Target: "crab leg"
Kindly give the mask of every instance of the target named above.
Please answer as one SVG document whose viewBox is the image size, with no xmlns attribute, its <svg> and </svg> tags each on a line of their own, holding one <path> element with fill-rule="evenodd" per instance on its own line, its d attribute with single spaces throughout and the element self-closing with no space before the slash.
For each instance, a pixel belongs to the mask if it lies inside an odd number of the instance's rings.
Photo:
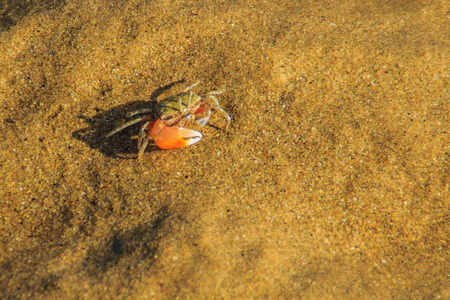
<svg viewBox="0 0 450 300">
<path fill-rule="evenodd" d="M 139 114 L 148 113 L 152 113 L 153 111 L 153 109 L 151 108 L 144 108 L 142 109 L 141 109 L 127 113 L 127 117 L 129 117 Z"/>
<path fill-rule="evenodd" d="M 220 94 L 224 92 L 224 90 L 220 90 L 216 91 L 213 91 L 207 94 L 206 96 L 211 102 L 211 107 L 215 110 L 219 112 L 226 120 L 227 121 L 227 125 L 225 130 L 227 131 L 231 123 L 231 118 L 227 112 L 222 108 L 221 107 L 218 100 L 217 99 L 214 95 Z"/>
<path fill-rule="evenodd" d="M 182 91 L 185 92 L 186 92 L 190 90 L 194 87 L 200 83 L 200 81 L 197 82 L 187 87 Z"/>
<path fill-rule="evenodd" d="M 212 113 L 211 108 L 203 103 L 197 110 L 195 113 L 195 115 L 205 112 L 206 114 L 205 116 L 200 118 L 196 119 L 197 124 L 198 124 L 203 127 L 204 126 L 209 122 Z"/>
<path fill-rule="evenodd" d="M 151 119 L 151 117 L 147 116 L 143 116 L 143 117 L 131 120 L 127 122 L 116 128 L 108 133 L 105 137 L 109 137 L 122 130 L 125 129 L 125 128 L 140 122 L 147 121 Z"/>
<path fill-rule="evenodd" d="M 144 140 L 139 141 L 138 146 L 139 151 L 138 156 L 138 157 L 140 160 L 144 152 L 147 147 L 148 143 L 148 137 L 146 136 L 142 139 Z"/>
<path fill-rule="evenodd" d="M 199 132 L 181 127 L 173 126 L 167 127 L 161 119 L 159 119 L 153 124 L 151 123 L 148 125 L 153 127 L 149 128 L 151 136 L 152 136 L 158 146 L 163 149 L 168 149 L 179 148 L 191 145 L 198 142 L 202 138 L 202 134 Z"/>
</svg>

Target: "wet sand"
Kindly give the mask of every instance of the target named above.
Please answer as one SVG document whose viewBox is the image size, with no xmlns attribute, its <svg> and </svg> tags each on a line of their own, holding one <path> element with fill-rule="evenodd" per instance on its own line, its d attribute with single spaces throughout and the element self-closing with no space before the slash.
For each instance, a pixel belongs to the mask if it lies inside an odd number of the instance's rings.
<svg viewBox="0 0 450 300">
<path fill-rule="evenodd" d="M 140 1 L 75 1 L 69 2 L 43 1 L 12 1 L 0 7 L 0 175 L 0 293 L 3 299 L 32 298 L 122 298 L 139 299 L 294 298 L 321 299 L 325 298 L 378 299 L 450 298 L 449 225 L 450 187 L 450 72 L 450 4 L 446 1 Z M 217 98 L 232 118 L 231 130 L 224 132 L 225 121 L 214 114 L 209 125 L 201 129 L 203 140 L 191 147 L 164 151 L 151 144 L 139 164 L 135 136 L 140 128 L 136 125 L 105 140 L 104 135 L 124 119 L 128 111 L 143 107 L 174 94 L 196 81 L 202 81 L 195 89 L 199 94 L 224 87 L 228 91 Z"/>
</svg>

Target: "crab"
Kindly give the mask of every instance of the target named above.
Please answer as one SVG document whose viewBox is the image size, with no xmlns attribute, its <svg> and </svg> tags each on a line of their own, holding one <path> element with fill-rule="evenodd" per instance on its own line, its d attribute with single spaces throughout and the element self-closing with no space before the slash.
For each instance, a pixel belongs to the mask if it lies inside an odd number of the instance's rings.
<svg viewBox="0 0 450 300">
<path fill-rule="evenodd" d="M 128 117 L 139 115 L 141 116 L 129 121 L 109 132 L 105 137 L 109 137 L 126 128 L 137 123 L 145 122 L 141 128 L 138 139 L 138 158 L 141 158 L 144 152 L 147 147 L 150 135 L 155 140 L 156 145 L 163 149 L 169 149 L 185 147 L 197 143 L 202 138 L 202 134 L 198 131 L 184 128 L 185 125 L 189 125 L 195 121 L 201 127 L 205 126 L 209 121 L 213 111 L 217 111 L 226 119 L 227 123 L 225 130 L 228 130 L 231 123 L 231 119 L 229 115 L 221 106 L 215 95 L 222 94 L 226 90 L 213 90 L 201 96 L 191 91 L 199 82 L 186 87 L 181 93 L 169 97 L 157 103 L 155 108 L 146 108 L 133 111 L 127 114 Z"/>
</svg>

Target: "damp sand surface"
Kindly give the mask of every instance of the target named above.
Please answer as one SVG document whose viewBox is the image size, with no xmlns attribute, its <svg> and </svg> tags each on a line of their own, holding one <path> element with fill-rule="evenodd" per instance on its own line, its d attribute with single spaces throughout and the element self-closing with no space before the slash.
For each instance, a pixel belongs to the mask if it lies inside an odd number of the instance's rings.
<svg viewBox="0 0 450 300">
<path fill-rule="evenodd" d="M 450 138 L 449 5 L 448 1 L 179 1 L 38 1 L 10 1 L 0 7 L 0 129 L 0 293 L 3 299 L 38 298 L 221 299 L 251 298 L 288 299 L 359 298 L 378 299 L 450 298 L 449 277 Z M 232 118 L 232 125 L 226 133 L 224 119 L 214 114 L 199 143 L 182 149 L 161 150 L 151 143 L 139 162 L 135 138 L 140 126 L 133 126 L 105 140 L 104 135 L 123 121 L 128 111 L 143 108 L 180 91 L 197 80 L 201 82 L 193 91 L 201 94 L 216 89 L 228 90 L 217 98 Z"/>
</svg>

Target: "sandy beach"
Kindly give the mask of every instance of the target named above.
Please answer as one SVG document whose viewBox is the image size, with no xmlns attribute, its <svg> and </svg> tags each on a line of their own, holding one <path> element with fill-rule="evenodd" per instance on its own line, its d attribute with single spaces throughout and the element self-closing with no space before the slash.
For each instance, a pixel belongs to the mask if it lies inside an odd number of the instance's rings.
<svg viewBox="0 0 450 300">
<path fill-rule="evenodd" d="M 76 1 L 39 0 L 35 1 L 8 1 L 0 5 L 0 276 L 0 299 L 450 299 L 450 101 L 450 3 L 446 1 L 363 0 L 325 1 L 145 1 Z M 216 112 L 204 128 L 192 127 L 204 134 L 201 141 L 192 146 L 164 151 L 151 142 L 140 161 L 135 137 L 141 126 L 132 126 L 106 139 L 105 135 L 126 119 L 127 112 L 153 105 L 198 81 L 194 93 L 203 94 L 213 90 L 226 89 L 217 99 L 233 120 L 227 132 L 225 120 Z"/>
</svg>

